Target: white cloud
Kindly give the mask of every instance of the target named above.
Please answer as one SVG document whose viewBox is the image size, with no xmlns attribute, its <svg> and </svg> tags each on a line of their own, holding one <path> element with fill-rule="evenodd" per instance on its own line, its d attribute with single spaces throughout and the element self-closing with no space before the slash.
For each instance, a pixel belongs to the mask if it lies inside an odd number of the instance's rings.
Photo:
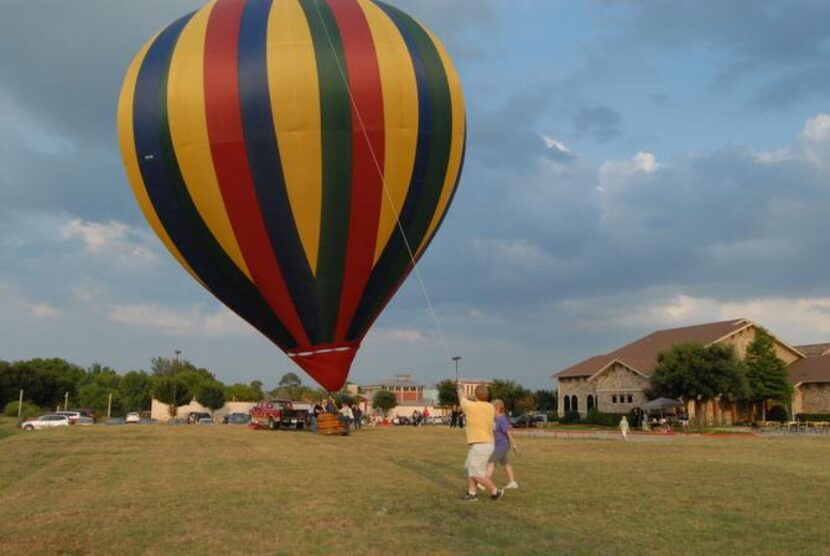
<svg viewBox="0 0 830 556">
<path fill-rule="evenodd" d="M 801 134 L 801 138 L 804 151 L 804 155 L 808 161 L 821 171 L 830 171 L 830 115 L 824 114 L 819 114 L 806 122 Z"/>
<path fill-rule="evenodd" d="M 196 308 L 190 308 L 183 310 L 174 309 L 154 304 L 126 304 L 124 305 L 111 305 L 106 310 L 106 319 L 116 323 L 143 328 L 147 328 L 176 335 L 194 334 L 211 337 L 217 337 L 244 334 L 252 329 L 240 318 L 222 306 L 214 312 L 209 312 Z"/>
<path fill-rule="evenodd" d="M 419 342 L 425 339 L 425 336 L 419 331 L 415 329 L 381 328 L 376 330 L 372 330 L 370 333 L 376 341 L 400 343 L 412 343 Z"/>
<path fill-rule="evenodd" d="M 60 227 L 60 235 L 65 240 L 81 240 L 87 253 L 113 252 L 122 259 L 143 262 L 152 260 L 157 257 L 156 253 L 146 245 L 147 239 L 144 234 L 138 232 L 126 224 L 114 220 L 107 223 L 90 222 L 79 219 L 72 219 Z"/>
<path fill-rule="evenodd" d="M 631 159 L 619 161 L 607 161 L 602 164 L 599 169 L 599 178 L 600 186 L 605 190 L 625 182 L 631 177 L 643 173 L 652 173 L 658 170 L 661 166 L 657 161 L 655 155 L 646 151 L 639 151 Z"/>
<path fill-rule="evenodd" d="M 542 141 L 547 148 L 555 151 L 555 152 L 569 156 L 573 156 L 572 151 L 562 142 L 553 137 L 543 134 L 538 135 Z"/>
<path fill-rule="evenodd" d="M 46 303 L 34 303 L 29 305 L 29 313 L 33 316 L 39 318 L 53 318 L 59 316 L 60 312 L 56 309 L 50 305 Z"/>
</svg>

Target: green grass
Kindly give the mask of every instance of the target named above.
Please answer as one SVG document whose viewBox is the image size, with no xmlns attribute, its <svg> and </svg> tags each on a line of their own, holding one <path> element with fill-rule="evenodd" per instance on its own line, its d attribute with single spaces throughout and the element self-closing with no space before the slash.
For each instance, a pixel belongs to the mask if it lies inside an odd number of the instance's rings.
<svg viewBox="0 0 830 556">
<path fill-rule="evenodd" d="M 20 429 L 16 427 L 16 418 L 5 417 L 0 415 L 0 441 L 2 439 L 20 432 Z"/>
<path fill-rule="evenodd" d="M 365 431 L 350 437 L 325 438 L 306 433 L 258 431 L 229 427 L 115 427 L 97 426 L 18 434 L 0 441 L 0 554 L 328 554 L 332 553 L 401 554 L 810 554 L 826 553 L 830 538 L 826 517 L 830 511 L 830 438 L 682 438 L 653 442 L 519 438 L 521 452 L 514 461 L 521 490 L 509 491 L 501 501 L 461 502 L 465 448 L 462 432 L 444 427 L 419 429 L 407 427 Z"/>
</svg>

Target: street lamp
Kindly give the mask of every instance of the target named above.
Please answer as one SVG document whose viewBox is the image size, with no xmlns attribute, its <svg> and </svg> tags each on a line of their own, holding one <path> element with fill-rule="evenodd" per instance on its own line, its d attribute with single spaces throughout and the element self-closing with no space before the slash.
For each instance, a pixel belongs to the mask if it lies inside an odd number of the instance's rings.
<svg viewBox="0 0 830 556">
<path fill-rule="evenodd" d="M 458 385 L 459 379 L 459 362 L 462 358 L 459 356 L 458 356 L 451 357 L 455 364 L 455 378 L 456 386 Z"/>
<path fill-rule="evenodd" d="M 173 369 L 172 377 L 174 386 L 174 394 L 172 402 L 174 409 L 176 418 L 178 416 L 177 395 L 177 382 L 175 376 L 179 366 L 179 358 L 181 351 L 177 349 L 174 350 L 175 358 L 175 365 Z"/>
</svg>

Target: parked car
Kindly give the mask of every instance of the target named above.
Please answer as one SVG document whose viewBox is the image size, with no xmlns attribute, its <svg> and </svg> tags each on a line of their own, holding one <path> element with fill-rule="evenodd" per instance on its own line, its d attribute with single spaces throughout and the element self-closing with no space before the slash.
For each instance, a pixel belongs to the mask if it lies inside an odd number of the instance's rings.
<svg viewBox="0 0 830 556">
<path fill-rule="evenodd" d="M 249 415 L 245 413 L 232 413 L 223 417 L 223 423 L 231 425 L 245 425 L 249 424 L 251 420 Z"/>
<path fill-rule="evenodd" d="M 85 416 L 82 415 L 82 416 L 78 418 L 76 424 L 80 426 L 88 426 L 93 425 L 95 424 L 95 420 L 93 418 Z"/>
<path fill-rule="evenodd" d="M 158 420 L 152 418 L 142 417 L 139 422 L 139 424 L 144 425 L 154 425 L 158 423 Z"/>
<path fill-rule="evenodd" d="M 171 418 L 165 423 L 168 425 L 174 426 L 178 426 L 188 424 L 187 420 L 183 418 Z"/>
<path fill-rule="evenodd" d="M 105 421 L 105 425 L 116 426 L 125 424 L 125 419 L 120 417 L 116 417 L 114 418 L 110 418 Z"/>
<path fill-rule="evenodd" d="M 406 416 L 398 416 L 393 419 L 393 424 L 398 425 L 410 425 L 412 422 L 410 418 Z"/>
<path fill-rule="evenodd" d="M 547 423 L 548 421 L 547 415 L 543 414 L 538 414 L 533 417 L 536 423 Z"/>
<path fill-rule="evenodd" d="M 65 415 L 58 415 L 51 414 L 38 417 L 38 418 L 29 420 L 22 423 L 21 428 L 26 431 L 36 430 L 40 430 L 48 428 L 53 428 L 70 425 L 69 417 Z"/>
<path fill-rule="evenodd" d="M 76 424 L 78 420 L 82 415 L 76 411 L 56 411 L 53 415 L 64 415 L 69 419 L 69 423 L 72 425 Z"/>
<path fill-rule="evenodd" d="M 510 418 L 511 426 L 515 428 L 533 428 L 537 426 L 537 423 L 533 416 L 527 415 L 522 415 L 522 416 Z"/>
<path fill-rule="evenodd" d="M 130 412 L 126 414 L 125 423 L 128 424 L 139 424 L 141 420 L 140 413 L 138 412 Z"/>
<path fill-rule="evenodd" d="M 76 408 L 71 411 L 75 411 L 81 414 L 82 416 L 90 418 L 97 421 L 98 417 L 94 409 L 88 408 Z"/>
<path fill-rule="evenodd" d="M 204 412 L 190 412 L 188 416 L 188 423 L 193 424 L 197 424 L 201 419 L 206 418 L 211 419 L 210 413 Z"/>
</svg>

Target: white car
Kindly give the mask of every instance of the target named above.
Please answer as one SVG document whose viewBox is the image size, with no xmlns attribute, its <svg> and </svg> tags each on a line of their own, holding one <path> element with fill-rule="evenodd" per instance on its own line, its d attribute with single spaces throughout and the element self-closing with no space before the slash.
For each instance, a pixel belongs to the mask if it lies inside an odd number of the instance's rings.
<svg viewBox="0 0 830 556">
<path fill-rule="evenodd" d="M 53 414 L 56 415 L 62 415 L 68 417 L 70 424 L 76 424 L 80 417 L 82 416 L 80 412 L 74 411 L 58 411 Z"/>
<path fill-rule="evenodd" d="M 126 415 L 125 423 L 128 424 L 139 424 L 140 422 L 140 413 L 136 412 L 131 412 Z"/>
<path fill-rule="evenodd" d="M 22 429 L 26 431 L 37 430 L 66 426 L 70 425 L 69 417 L 65 415 L 46 415 L 24 422 L 21 426 Z"/>
</svg>

